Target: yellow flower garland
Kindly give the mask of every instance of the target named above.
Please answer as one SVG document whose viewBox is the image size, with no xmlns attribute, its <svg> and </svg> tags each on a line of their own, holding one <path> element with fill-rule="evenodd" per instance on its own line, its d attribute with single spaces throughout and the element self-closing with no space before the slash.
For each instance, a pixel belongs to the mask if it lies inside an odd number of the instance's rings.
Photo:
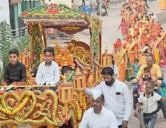
<svg viewBox="0 0 166 128">
<path fill-rule="evenodd" d="M 0 111 L 4 113 L 9 115 L 13 115 L 19 111 L 25 106 L 28 101 L 30 97 L 31 96 L 26 96 L 18 106 L 19 107 L 14 108 L 16 109 L 10 110 L 6 108 L 2 107 L 2 105 L 0 105 Z"/>
</svg>

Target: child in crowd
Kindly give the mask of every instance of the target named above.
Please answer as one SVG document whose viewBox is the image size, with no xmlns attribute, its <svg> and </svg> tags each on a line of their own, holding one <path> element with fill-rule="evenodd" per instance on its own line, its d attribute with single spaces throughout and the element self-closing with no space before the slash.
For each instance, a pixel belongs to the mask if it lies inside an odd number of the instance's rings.
<svg viewBox="0 0 166 128">
<path fill-rule="evenodd" d="M 54 48 L 50 47 L 48 47 L 44 49 L 44 62 L 43 62 L 39 65 L 38 70 L 36 76 L 36 83 L 39 85 L 54 85 L 58 83 L 60 79 L 60 69 L 58 65 L 54 60 L 53 62 L 54 56 Z"/>
<path fill-rule="evenodd" d="M 161 97 L 160 95 L 155 92 L 154 91 L 154 82 L 150 81 L 147 81 L 145 89 L 145 93 L 141 94 L 139 98 L 138 97 L 138 102 L 134 115 L 137 117 L 139 117 L 139 112 L 141 111 L 143 112 L 143 116 L 145 127 L 146 128 L 155 128 L 156 121 L 157 117 L 158 107 L 158 103 L 159 101 L 164 102 L 166 102 L 166 98 Z M 142 107 L 142 111 L 141 109 Z"/>
<path fill-rule="evenodd" d="M 146 82 L 152 80 L 151 73 L 150 75 L 150 70 L 147 66 L 146 68 L 145 66 L 144 71 L 140 80 L 139 81 L 139 91 L 141 92 L 145 92 L 145 88 Z"/>
<path fill-rule="evenodd" d="M 4 74 L 4 85 L 12 85 L 10 84 L 14 85 L 23 84 L 26 80 L 26 69 L 24 64 L 18 61 L 19 53 L 20 52 L 16 49 L 11 49 L 9 52 L 9 64 L 5 67 Z"/>
<path fill-rule="evenodd" d="M 63 66 L 61 70 L 61 74 L 63 74 L 61 76 L 62 80 L 67 80 L 67 82 L 71 82 L 73 79 L 74 75 L 74 71 L 71 67 L 67 66 Z"/>
<path fill-rule="evenodd" d="M 135 95 L 136 100 L 135 104 L 138 103 L 138 100 L 137 100 L 140 94 L 145 92 L 146 84 L 149 80 L 150 81 L 156 82 L 155 78 L 152 77 L 150 73 L 150 70 L 147 66 L 146 68 L 145 66 L 144 71 L 140 79 L 139 80 L 138 86 L 137 87 L 134 92 L 134 97 Z"/>
<path fill-rule="evenodd" d="M 140 60 L 136 58 L 134 61 L 134 64 L 131 65 L 133 70 L 133 76 L 135 77 L 136 76 L 138 72 L 140 67 L 139 61 Z"/>
</svg>

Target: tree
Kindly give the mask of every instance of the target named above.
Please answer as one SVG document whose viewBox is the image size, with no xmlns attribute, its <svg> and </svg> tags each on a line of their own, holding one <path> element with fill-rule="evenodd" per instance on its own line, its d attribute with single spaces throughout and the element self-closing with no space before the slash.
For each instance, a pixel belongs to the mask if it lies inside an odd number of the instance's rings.
<svg viewBox="0 0 166 128">
<path fill-rule="evenodd" d="M 4 22 L 0 22 L 0 81 L 2 81 L 3 74 L 3 70 L 4 64 L 5 66 L 8 62 L 8 52 L 11 46 L 11 39 L 10 26 L 5 22 L 7 21 L 2 21 Z"/>
<path fill-rule="evenodd" d="M 12 48 L 17 48 L 21 53 L 25 48 L 25 46 L 26 48 L 29 42 L 29 37 L 30 36 L 26 35 L 18 39 L 15 43 L 13 41 L 12 43 L 11 37 L 11 33 L 10 26 L 5 22 L 7 21 L 2 21 L 4 22 L 0 22 L 0 82 L 2 81 L 3 75 L 3 68 L 8 62 L 8 53 L 11 47 Z"/>
<path fill-rule="evenodd" d="M 25 35 L 21 37 L 15 42 L 15 46 L 19 51 L 20 53 L 23 52 L 23 51 L 26 47 L 27 49 L 30 41 L 30 38 L 28 34 L 25 34 Z"/>
<path fill-rule="evenodd" d="M 11 35 L 10 26 L 5 22 L 7 21 L 4 21 L 0 23 L 0 60 L 1 58 L 0 62 L 1 61 L 3 62 L 3 66 L 2 67 L 8 63 L 8 55 L 9 49 L 10 49 L 12 44 L 11 41 Z"/>
</svg>

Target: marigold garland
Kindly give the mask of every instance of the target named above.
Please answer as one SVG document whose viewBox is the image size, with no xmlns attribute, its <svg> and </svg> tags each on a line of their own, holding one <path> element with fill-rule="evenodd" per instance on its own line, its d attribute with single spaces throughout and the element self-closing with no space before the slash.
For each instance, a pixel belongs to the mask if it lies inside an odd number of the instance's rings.
<svg viewBox="0 0 166 128">
<path fill-rule="evenodd" d="M 13 115 L 19 111 L 25 106 L 28 101 L 30 97 L 30 96 L 27 95 L 22 101 L 15 109 L 11 110 L 8 109 L 3 107 L 4 106 L 0 105 L 0 111 L 4 113 L 9 115 Z"/>
</svg>

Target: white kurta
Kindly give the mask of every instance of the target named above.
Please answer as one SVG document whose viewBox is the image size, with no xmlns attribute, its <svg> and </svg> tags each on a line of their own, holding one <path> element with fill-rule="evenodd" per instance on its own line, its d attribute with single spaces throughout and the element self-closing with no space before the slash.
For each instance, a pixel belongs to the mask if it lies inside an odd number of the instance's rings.
<svg viewBox="0 0 166 128">
<path fill-rule="evenodd" d="M 88 88 L 87 87 L 85 91 L 88 95 L 92 95 L 93 89 L 100 89 L 102 92 L 104 96 L 105 101 L 104 103 L 104 107 L 112 111 L 115 115 L 118 122 L 118 125 L 121 125 L 123 120 L 128 121 L 131 113 L 132 108 L 132 104 L 131 95 L 129 91 L 128 86 L 124 83 L 116 79 L 113 85 L 110 87 L 105 84 L 105 81 L 103 81 L 98 85 L 94 88 L 90 89 Z"/>
<path fill-rule="evenodd" d="M 79 127 L 80 128 L 118 128 L 117 122 L 114 114 L 109 110 L 103 107 L 101 113 L 99 114 L 94 113 L 94 110 L 95 109 L 91 108 L 86 111 L 85 112 L 82 119 L 80 124 Z"/>
<path fill-rule="evenodd" d="M 55 85 L 58 81 L 59 83 L 60 77 L 60 69 L 58 65 L 55 61 L 52 61 L 51 65 L 50 66 L 46 66 L 45 63 L 46 62 L 42 62 L 39 66 L 36 77 L 36 83 L 39 85 L 43 85 L 44 83 L 48 85 Z"/>
</svg>

